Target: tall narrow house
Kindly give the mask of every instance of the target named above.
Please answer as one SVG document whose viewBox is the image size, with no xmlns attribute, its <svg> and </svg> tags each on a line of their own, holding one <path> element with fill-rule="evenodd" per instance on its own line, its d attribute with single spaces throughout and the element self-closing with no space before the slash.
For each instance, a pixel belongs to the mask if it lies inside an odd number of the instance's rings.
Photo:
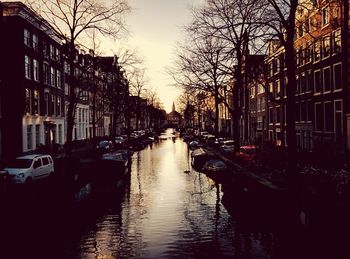
<svg viewBox="0 0 350 259">
<path fill-rule="evenodd" d="M 41 144 L 51 147 L 57 143 L 62 145 L 64 140 L 63 78 L 62 47 L 61 40 L 56 32 L 44 19 L 20 2 L 1 2 L 2 15 L 0 31 L 2 36 L 0 53 L 1 81 L 1 105 L 2 117 L 1 134 L 3 155 L 2 159 L 8 159 L 23 153 L 35 151 Z"/>
</svg>

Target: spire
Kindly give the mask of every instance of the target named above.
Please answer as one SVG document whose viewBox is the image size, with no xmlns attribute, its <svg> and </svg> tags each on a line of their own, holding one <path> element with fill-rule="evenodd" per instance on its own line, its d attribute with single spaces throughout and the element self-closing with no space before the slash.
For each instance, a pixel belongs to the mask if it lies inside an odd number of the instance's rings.
<svg viewBox="0 0 350 259">
<path fill-rule="evenodd" d="M 172 110 L 173 111 L 175 111 L 175 105 L 173 101 Z"/>
</svg>

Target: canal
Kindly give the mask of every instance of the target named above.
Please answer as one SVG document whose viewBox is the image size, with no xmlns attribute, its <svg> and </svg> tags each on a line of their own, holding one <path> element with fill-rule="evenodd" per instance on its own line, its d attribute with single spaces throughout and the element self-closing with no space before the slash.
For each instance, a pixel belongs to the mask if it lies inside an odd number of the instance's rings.
<svg viewBox="0 0 350 259">
<path fill-rule="evenodd" d="M 189 160 L 190 152 L 181 138 L 173 134 L 173 129 L 168 129 L 158 141 L 133 154 L 130 177 L 118 191 L 107 190 L 90 198 L 89 183 L 84 188 L 87 198 L 83 198 L 75 206 L 67 206 L 59 199 L 52 201 L 42 198 L 43 192 L 28 203 L 19 205 L 11 204 L 5 208 L 13 212 L 3 211 L 0 224 L 2 224 L 0 258 L 16 258 L 20 253 L 22 258 L 223 258 L 321 258 L 323 251 L 320 247 L 327 246 L 328 242 L 317 240 L 310 241 L 310 235 L 281 212 L 279 208 L 268 207 L 269 213 L 263 210 L 246 210 L 247 206 L 239 206 L 229 200 L 230 210 L 226 209 L 222 184 L 214 181 L 205 175 L 192 169 Z M 332 248 L 327 255 L 334 255 L 326 258 L 335 258 L 336 251 Z M 235 198 L 245 200 L 244 196 Z"/>
</svg>

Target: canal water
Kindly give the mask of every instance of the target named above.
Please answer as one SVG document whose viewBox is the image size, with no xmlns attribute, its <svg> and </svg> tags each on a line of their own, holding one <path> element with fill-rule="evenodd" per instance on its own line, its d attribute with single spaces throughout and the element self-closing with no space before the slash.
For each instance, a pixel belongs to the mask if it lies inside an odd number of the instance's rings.
<svg viewBox="0 0 350 259">
<path fill-rule="evenodd" d="M 225 194 L 221 183 L 217 183 L 205 175 L 192 169 L 189 160 L 190 152 L 181 138 L 173 134 L 173 129 L 168 129 L 158 141 L 133 154 L 130 177 L 118 191 L 107 190 L 91 197 L 91 186 L 88 182 L 75 197 L 80 200 L 75 206 L 65 206 L 64 200 L 56 199 L 54 203 L 49 199 L 41 198 L 46 195 L 42 193 L 24 205 L 10 204 L 5 208 L 16 212 L 3 211 L 0 215 L 1 236 L 0 249 L 0 258 L 214 258 L 256 258 L 260 259 L 295 258 L 320 258 L 323 253 L 322 247 L 327 247 L 328 241 L 311 237 L 298 225 L 281 213 L 279 208 L 265 208 L 270 212 L 245 209 L 253 206 L 239 206 L 229 199 L 225 203 Z M 337 251 L 331 248 L 324 258 L 336 258 Z M 235 198 L 242 204 L 245 196 Z"/>
<path fill-rule="evenodd" d="M 281 238 L 277 232 L 268 226 L 253 226 L 246 227 L 247 222 L 241 224 L 232 217 L 225 208 L 222 203 L 223 194 L 221 186 L 205 175 L 192 169 L 190 163 L 190 152 L 186 144 L 178 136 L 174 135 L 172 129 L 168 129 L 160 138 L 159 142 L 155 143 L 141 151 L 135 152 L 132 158 L 131 178 L 121 200 L 116 200 L 110 197 L 99 215 L 86 225 L 75 239 L 71 240 L 66 248 L 64 257 L 71 258 L 217 258 L 225 257 L 244 258 L 280 258 L 280 246 Z"/>
</svg>

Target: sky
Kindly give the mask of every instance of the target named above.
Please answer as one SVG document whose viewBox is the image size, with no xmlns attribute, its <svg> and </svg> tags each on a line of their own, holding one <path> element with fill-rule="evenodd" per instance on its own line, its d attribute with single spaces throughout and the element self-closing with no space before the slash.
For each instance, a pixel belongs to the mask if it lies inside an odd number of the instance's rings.
<svg viewBox="0 0 350 259">
<path fill-rule="evenodd" d="M 170 77 L 166 72 L 166 68 L 171 67 L 176 56 L 175 51 L 176 43 L 181 41 L 184 36 L 182 30 L 184 25 L 188 24 L 192 20 L 190 7 L 195 6 L 203 2 L 205 0 L 129 0 L 129 5 L 134 9 L 126 18 L 126 22 L 130 31 L 130 34 L 127 39 L 118 40 L 120 44 L 129 49 L 137 49 L 139 54 L 143 57 L 146 70 L 146 76 L 148 79 L 148 88 L 156 89 L 157 93 L 167 112 L 171 111 L 172 105 L 180 94 L 181 90 L 171 86 L 172 82 Z"/>
</svg>

